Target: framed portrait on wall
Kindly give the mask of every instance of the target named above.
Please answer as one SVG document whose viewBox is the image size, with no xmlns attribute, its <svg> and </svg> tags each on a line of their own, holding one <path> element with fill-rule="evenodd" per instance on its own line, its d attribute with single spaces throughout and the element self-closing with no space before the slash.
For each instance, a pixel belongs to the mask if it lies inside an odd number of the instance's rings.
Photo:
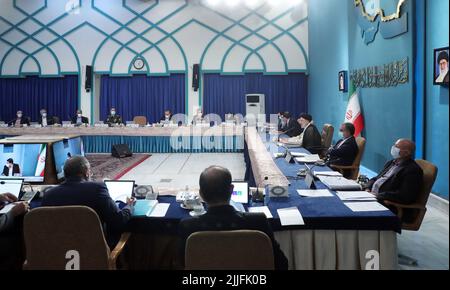
<svg viewBox="0 0 450 290">
<path fill-rule="evenodd" d="M 348 90 L 348 88 L 347 71 L 340 71 L 338 76 L 339 86 L 339 91 L 342 92 L 347 92 Z"/>
<path fill-rule="evenodd" d="M 446 48 L 439 48 L 434 50 L 434 84 L 437 85 L 448 86 L 449 84 L 449 47 L 444 47 Z"/>
</svg>

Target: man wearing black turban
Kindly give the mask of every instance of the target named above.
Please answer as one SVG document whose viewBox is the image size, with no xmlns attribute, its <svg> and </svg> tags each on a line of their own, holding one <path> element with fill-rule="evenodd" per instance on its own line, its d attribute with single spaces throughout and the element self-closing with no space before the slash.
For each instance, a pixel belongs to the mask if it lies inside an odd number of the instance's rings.
<svg viewBox="0 0 450 290">
<path fill-rule="evenodd" d="M 449 70 L 448 68 L 449 56 L 447 51 L 443 51 L 439 53 L 438 58 L 438 62 L 440 74 L 436 80 L 436 83 L 449 83 Z"/>
</svg>

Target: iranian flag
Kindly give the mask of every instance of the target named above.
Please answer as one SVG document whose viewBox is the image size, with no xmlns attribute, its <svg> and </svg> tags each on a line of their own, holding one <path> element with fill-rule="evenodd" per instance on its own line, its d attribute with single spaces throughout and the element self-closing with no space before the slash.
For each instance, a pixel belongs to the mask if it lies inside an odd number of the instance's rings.
<svg viewBox="0 0 450 290">
<path fill-rule="evenodd" d="M 36 176 L 44 177 L 45 170 L 46 152 L 46 145 L 42 143 L 38 157 L 35 175 Z"/>
<path fill-rule="evenodd" d="M 349 102 L 346 113 L 345 118 L 345 122 L 354 124 L 355 128 L 355 137 L 359 137 L 361 133 L 364 128 L 364 118 L 362 114 L 359 99 L 359 95 L 353 83 L 351 83 L 349 94 L 350 96 Z"/>
</svg>

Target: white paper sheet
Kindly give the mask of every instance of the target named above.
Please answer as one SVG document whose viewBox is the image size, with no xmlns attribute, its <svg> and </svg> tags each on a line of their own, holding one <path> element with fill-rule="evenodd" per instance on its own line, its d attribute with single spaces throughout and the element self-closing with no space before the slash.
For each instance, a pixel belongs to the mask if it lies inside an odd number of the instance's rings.
<svg viewBox="0 0 450 290">
<path fill-rule="evenodd" d="M 168 210 L 170 206 L 170 204 L 168 203 L 160 203 L 158 204 L 157 204 L 149 216 L 150 217 L 165 217 Z"/>
<path fill-rule="evenodd" d="M 375 196 L 368 192 L 364 191 L 337 191 L 337 196 L 343 201 L 376 201 L 376 200 Z"/>
<path fill-rule="evenodd" d="M 333 197 L 333 195 L 330 191 L 326 189 L 321 189 L 323 190 L 297 190 L 298 194 L 303 197 Z"/>
<path fill-rule="evenodd" d="M 317 176 L 336 176 L 340 177 L 343 175 L 339 172 L 335 171 L 314 171 L 314 175 Z"/>
<path fill-rule="evenodd" d="M 293 157 L 304 157 L 310 155 L 306 153 L 295 152 L 290 152 Z"/>
<path fill-rule="evenodd" d="M 295 158 L 297 162 L 302 163 L 313 163 L 321 161 L 320 156 L 316 154 L 312 155 L 308 155 L 303 157 L 299 157 Z"/>
<path fill-rule="evenodd" d="M 355 202 L 351 203 L 343 203 L 354 212 L 375 212 L 384 211 L 388 211 L 390 210 L 377 202 Z"/>
<path fill-rule="evenodd" d="M 0 210 L 0 214 L 6 214 L 17 204 L 11 203 L 6 205 Z"/>
<path fill-rule="evenodd" d="M 294 207 L 292 208 L 279 209 L 277 210 L 281 223 L 282 226 L 303 225 L 305 224 L 302 216 L 298 208 Z"/>
<path fill-rule="evenodd" d="M 268 207 L 266 206 L 262 206 L 264 207 L 254 207 L 247 209 L 252 213 L 264 213 L 268 219 L 272 219 L 273 217 Z"/>
</svg>

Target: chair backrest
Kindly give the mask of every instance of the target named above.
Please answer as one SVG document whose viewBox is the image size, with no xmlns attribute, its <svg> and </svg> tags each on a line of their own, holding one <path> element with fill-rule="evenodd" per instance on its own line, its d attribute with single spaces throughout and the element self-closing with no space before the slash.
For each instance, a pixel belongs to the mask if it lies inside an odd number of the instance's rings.
<svg viewBox="0 0 450 290">
<path fill-rule="evenodd" d="M 147 124 L 147 118 L 144 116 L 135 116 L 133 120 L 134 123 L 139 125 L 142 126 L 146 126 Z"/>
<path fill-rule="evenodd" d="M 349 177 L 351 179 L 355 180 L 358 178 L 359 172 L 359 168 L 364 154 L 366 143 L 366 139 L 362 137 L 358 137 L 357 136 L 356 141 L 358 148 L 358 152 L 352 165 L 355 169 L 353 169 Z"/>
<path fill-rule="evenodd" d="M 79 264 L 81 270 L 107 270 L 109 267 L 109 258 L 110 250 L 105 240 L 102 227 L 98 216 L 95 211 L 87 207 L 81 206 L 69 206 L 67 207 L 45 207 L 34 209 L 27 214 L 24 219 L 24 235 L 26 250 L 26 261 L 24 265 L 24 269 L 31 270 L 65 270 L 68 262 L 75 257 L 71 251 L 76 251 L 79 255 Z"/>
<path fill-rule="evenodd" d="M 322 146 L 327 149 L 331 147 L 334 131 L 334 127 L 330 124 L 325 124 L 323 127 L 321 136 L 322 138 Z"/>
<path fill-rule="evenodd" d="M 427 161 L 423 160 L 416 160 L 416 162 L 421 168 L 423 172 L 423 184 L 418 197 L 417 203 L 421 205 L 426 206 L 429 197 L 437 177 L 438 172 L 438 168 L 433 164 Z"/>
<path fill-rule="evenodd" d="M 274 258 L 272 244 L 270 238 L 264 233 L 257 231 L 245 230 L 241 231 L 198 232 L 191 235 L 186 242 L 185 265 L 186 270 L 274 270 Z"/>
</svg>

